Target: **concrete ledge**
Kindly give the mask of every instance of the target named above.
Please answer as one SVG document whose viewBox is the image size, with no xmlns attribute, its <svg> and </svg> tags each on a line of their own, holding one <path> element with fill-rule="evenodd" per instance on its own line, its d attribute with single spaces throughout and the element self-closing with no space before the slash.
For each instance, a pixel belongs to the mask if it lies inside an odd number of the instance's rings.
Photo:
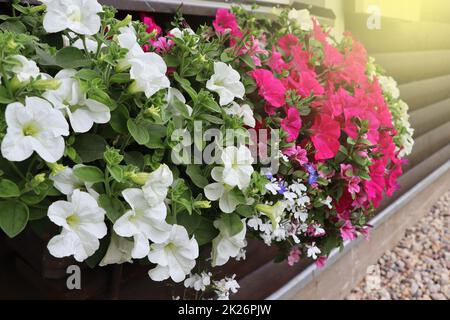
<svg viewBox="0 0 450 320">
<path fill-rule="evenodd" d="M 366 274 L 367 267 L 375 263 L 385 252 L 393 247 L 403 238 L 405 230 L 418 222 L 429 211 L 432 206 L 450 187 L 450 161 L 439 168 L 375 217 L 370 223 L 375 227 L 372 231 L 370 241 L 359 239 L 353 242 L 346 242 L 343 251 L 336 250 L 332 252 L 326 267 L 318 270 L 313 264 L 279 290 L 266 299 L 272 300 L 277 299 L 323 300 L 329 299 L 334 300 L 343 299 L 363 278 Z"/>
</svg>

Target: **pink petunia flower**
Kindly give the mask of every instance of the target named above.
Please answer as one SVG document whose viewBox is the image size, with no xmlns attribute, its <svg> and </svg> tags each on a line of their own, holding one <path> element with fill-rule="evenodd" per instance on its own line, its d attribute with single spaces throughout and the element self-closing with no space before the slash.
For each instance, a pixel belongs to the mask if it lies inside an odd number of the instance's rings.
<svg viewBox="0 0 450 320">
<path fill-rule="evenodd" d="M 161 34 L 162 30 L 155 22 L 153 18 L 144 14 L 143 16 L 142 14 L 142 21 L 147 27 L 146 26 L 146 31 L 147 33 L 151 33 L 155 31 L 155 37 L 157 37 Z"/>
<path fill-rule="evenodd" d="M 241 38 L 243 36 L 241 31 L 237 22 L 236 16 L 228 10 L 223 8 L 219 8 L 216 12 L 216 17 L 213 22 L 213 26 L 216 32 L 221 35 L 228 33 L 235 37 Z"/>
<path fill-rule="evenodd" d="M 267 64 L 268 64 L 269 67 L 279 73 L 281 73 L 286 69 L 287 65 L 284 61 L 282 57 L 282 54 L 277 51 L 276 50 L 275 46 L 272 50 L 272 54 L 269 59 Z"/>
<path fill-rule="evenodd" d="M 316 264 L 317 268 L 322 268 L 326 265 L 327 259 L 327 257 L 323 256 L 319 257 L 315 262 L 315 266 Z"/>
<path fill-rule="evenodd" d="M 292 267 L 293 266 L 297 263 L 298 263 L 300 259 L 300 255 L 301 253 L 298 247 L 294 247 L 290 250 L 288 258 L 288 265 Z"/>
<path fill-rule="evenodd" d="M 294 146 L 283 150 L 283 154 L 294 159 L 296 161 L 302 166 L 308 163 L 309 161 L 307 155 L 307 151 L 304 149 L 299 145 L 298 146 Z"/>
<path fill-rule="evenodd" d="M 285 95 L 286 89 L 281 81 L 274 76 L 270 71 L 263 69 L 257 69 L 250 73 L 256 82 L 257 86 L 259 90 L 259 95 L 265 99 L 272 107 L 278 108 L 285 105 Z"/>
<path fill-rule="evenodd" d="M 344 241 L 350 240 L 351 241 L 355 240 L 357 236 L 355 227 L 352 224 L 350 220 L 346 220 L 345 223 L 340 229 L 341 236 Z"/>
<path fill-rule="evenodd" d="M 282 49 L 286 56 L 291 56 L 293 47 L 298 46 L 299 42 L 299 40 L 295 35 L 291 34 L 288 34 L 279 39 L 278 44 L 278 46 Z"/>
<path fill-rule="evenodd" d="M 288 133 L 287 142 L 289 143 L 295 141 L 298 137 L 302 126 L 302 122 L 298 111 L 297 108 L 291 107 L 289 108 L 288 108 L 286 112 L 287 114 L 286 118 L 283 119 L 281 123 L 281 127 Z"/>
</svg>

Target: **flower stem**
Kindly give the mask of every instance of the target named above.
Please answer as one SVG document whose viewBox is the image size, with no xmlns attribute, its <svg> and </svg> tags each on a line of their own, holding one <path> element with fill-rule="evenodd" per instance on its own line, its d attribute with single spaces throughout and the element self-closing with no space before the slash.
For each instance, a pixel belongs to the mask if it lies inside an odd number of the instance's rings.
<svg viewBox="0 0 450 320">
<path fill-rule="evenodd" d="M 18 167 L 17 167 L 15 163 L 11 161 L 8 162 L 13 170 L 23 179 L 25 179 L 25 177 Z"/>
</svg>

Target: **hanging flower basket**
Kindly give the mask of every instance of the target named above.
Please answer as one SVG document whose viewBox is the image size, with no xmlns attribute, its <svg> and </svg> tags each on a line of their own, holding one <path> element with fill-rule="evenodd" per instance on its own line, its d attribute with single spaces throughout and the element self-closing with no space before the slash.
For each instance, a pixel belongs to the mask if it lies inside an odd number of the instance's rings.
<svg viewBox="0 0 450 320">
<path fill-rule="evenodd" d="M 348 34 L 341 37 L 312 17 L 307 10 L 274 10 L 276 19 L 261 19 L 237 6 L 231 11 L 219 8 L 213 23 L 194 30 L 178 15 L 171 30 L 162 30 L 149 16 L 138 22 L 128 16 L 122 20 L 115 19 L 115 9 L 90 1 L 82 8 L 79 1 L 53 0 L 38 6 L 14 6 L 20 13 L 18 18 L 6 18 L 0 33 L 0 137 L 1 143 L 0 174 L 0 227 L 9 238 L 25 274 L 35 273 L 64 297 L 118 297 L 119 292 L 136 278 L 165 284 L 147 287 L 152 297 L 212 298 L 227 299 L 241 287 L 237 281 L 273 259 L 293 266 L 300 261 L 314 261 L 321 267 L 331 250 L 360 235 L 368 236 L 370 227 L 367 223 L 384 196 L 393 194 L 402 171 L 403 157 L 410 153 L 413 143 L 406 105 L 400 98 L 396 82 L 385 74 L 367 54 L 362 44 Z M 67 266 L 80 264 L 87 289 L 79 293 L 63 293 Z"/>
</svg>

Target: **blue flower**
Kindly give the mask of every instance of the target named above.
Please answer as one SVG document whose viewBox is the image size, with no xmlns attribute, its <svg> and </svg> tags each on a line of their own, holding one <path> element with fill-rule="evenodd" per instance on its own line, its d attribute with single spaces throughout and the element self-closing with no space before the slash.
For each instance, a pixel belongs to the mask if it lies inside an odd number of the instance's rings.
<svg viewBox="0 0 450 320">
<path fill-rule="evenodd" d="M 279 188 L 278 192 L 280 195 L 284 195 L 284 194 L 287 190 L 286 186 L 281 182 L 279 184 Z"/>
<path fill-rule="evenodd" d="M 273 174 L 269 171 L 267 171 L 266 173 L 265 171 L 265 176 L 271 181 L 272 181 L 274 177 L 273 178 Z"/>
<path fill-rule="evenodd" d="M 309 174 L 308 182 L 311 186 L 312 185 L 317 183 L 318 175 L 316 170 L 312 164 L 308 164 L 305 166 Z"/>
</svg>

